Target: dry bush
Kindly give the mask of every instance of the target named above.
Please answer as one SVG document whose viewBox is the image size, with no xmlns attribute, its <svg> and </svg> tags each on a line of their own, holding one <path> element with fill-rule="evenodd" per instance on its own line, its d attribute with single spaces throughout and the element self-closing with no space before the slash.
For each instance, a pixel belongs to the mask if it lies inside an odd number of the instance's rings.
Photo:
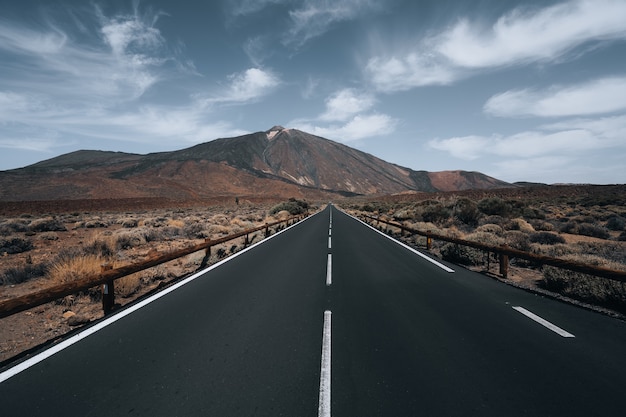
<svg viewBox="0 0 626 417">
<path fill-rule="evenodd" d="M 34 232 L 40 232 L 63 231 L 67 231 L 66 227 L 58 220 L 49 216 L 48 218 L 44 218 L 35 220 L 30 223 L 29 229 Z"/>
<path fill-rule="evenodd" d="M 475 232 L 481 232 L 494 234 L 498 236 L 502 236 L 504 232 L 503 228 L 500 226 L 496 224 L 485 224 L 480 226 L 475 229 Z"/>
<path fill-rule="evenodd" d="M 59 239 L 59 235 L 55 232 L 44 232 L 37 235 L 38 239 L 48 241 L 55 241 Z"/>
<path fill-rule="evenodd" d="M 0 235 L 5 235 L 5 236 L 9 235 L 13 233 L 19 233 L 28 231 L 29 229 L 28 225 L 30 224 L 30 220 L 20 219 L 7 219 L 0 224 Z"/>
<path fill-rule="evenodd" d="M 21 266 L 8 268 L 0 275 L 0 285 L 13 285 L 25 282 L 35 278 L 39 278 L 45 275 L 48 270 L 48 265 L 44 263 L 34 264 L 26 262 L 26 264 Z"/>
<path fill-rule="evenodd" d="M 530 233 L 535 232 L 535 230 L 532 225 L 531 225 L 525 220 L 521 218 L 516 218 L 511 220 L 508 226 L 509 230 L 518 230 L 525 233 Z"/>
<path fill-rule="evenodd" d="M 544 267 L 544 280 L 543 285 L 548 289 L 562 294 L 572 298 L 621 311 L 626 313 L 626 283 L 619 282 L 585 274 L 552 267 Z M 614 262 L 592 255 L 569 255 L 564 258 L 589 265 L 600 266 L 606 268 L 620 270 L 626 270 L 625 265 Z"/>
<path fill-rule="evenodd" d="M 185 222 L 181 220 L 177 219 L 171 219 L 167 222 L 167 226 L 173 227 L 176 228 L 182 228 L 185 226 Z"/>
<path fill-rule="evenodd" d="M 121 278 L 115 281 L 114 286 L 116 294 L 126 298 L 130 297 L 138 292 L 142 286 L 142 278 L 139 272 L 131 275 Z"/>
</svg>

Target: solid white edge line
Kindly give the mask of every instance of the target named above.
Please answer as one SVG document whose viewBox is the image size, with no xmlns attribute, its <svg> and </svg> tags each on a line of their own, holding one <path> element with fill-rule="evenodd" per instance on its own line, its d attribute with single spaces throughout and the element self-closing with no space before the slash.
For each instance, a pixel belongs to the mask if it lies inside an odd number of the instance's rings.
<svg viewBox="0 0 626 417">
<path fill-rule="evenodd" d="M 517 311 L 538 323 L 558 334 L 563 337 L 570 338 L 574 338 L 574 335 L 566 331 L 544 319 L 538 316 L 522 307 L 518 306 L 514 306 L 513 309 Z"/>
<path fill-rule="evenodd" d="M 450 268 L 443 264 L 425 255 L 413 248 L 400 241 L 397 240 L 373 227 L 359 219 L 345 212 L 343 213 L 347 215 L 360 222 L 371 229 L 394 242 L 400 245 L 419 256 L 442 269 L 447 272 L 452 273 L 456 271 Z"/>
<path fill-rule="evenodd" d="M 322 343 L 322 355 L 321 362 L 320 385 L 319 400 L 318 417 L 331 417 L 331 319 L 332 313 L 328 310 L 324 312 L 323 338 Z"/>
<path fill-rule="evenodd" d="M 326 284 L 328 286 L 332 285 L 332 254 L 328 254 L 327 265 Z"/>
<path fill-rule="evenodd" d="M 271 239 L 302 223 L 320 213 L 318 212 L 289 227 L 282 230 L 208 267 L 171 286 L 128 308 L 122 310 L 86 329 L 24 361 L 19 363 L 0 374 L 0 383 L 1 383 L 72 345 L 104 328 L 130 314 L 185 285 L 206 273 L 241 255 L 259 245 L 267 242 Z"/>
</svg>

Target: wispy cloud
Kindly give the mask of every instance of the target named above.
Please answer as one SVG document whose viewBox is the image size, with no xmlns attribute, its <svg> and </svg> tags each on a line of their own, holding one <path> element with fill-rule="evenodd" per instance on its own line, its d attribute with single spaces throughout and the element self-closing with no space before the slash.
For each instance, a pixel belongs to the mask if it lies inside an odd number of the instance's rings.
<svg viewBox="0 0 626 417">
<path fill-rule="evenodd" d="M 343 89 L 333 94 L 326 99 L 326 111 L 318 118 L 323 121 L 345 121 L 358 114 L 367 111 L 372 108 L 375 103 L 375 99 L 371 94 L 359 92 L 353 89 Z"/>
<path fill-rule="evenodd" d="M 626 3 L 620 0 L 573 0 L 542 8 L 518 8 L 502 16 L 490 26 L 464 19 L 458 21 L 447 30 L 426 38 L 402 49 L 383 54 L 377 54 L 370 59 L 366 67 L 365 74 L 372 84 L 381 91 L 401 91 L 425 85 L 449 84 L 480 69 L 489 69 L 540 62 L 554 62 L 562 59 L 576 48 L 617 39 L 626 40 Z"/>
<path fill-rule="evenodd" d="M 367 13 L 380 8 L 375 1 L 369 0 L 338 0 L 334 1 L 318 0 L 304 0 L 300 7 L 289 11 L 290 21 L 290 26 L 283 40 L 284 43 L 290 46 L 299 47 L 310 40 L 323 34 L 329 30 L 334 24 L 344 21 L 352 20 Z"/>
<path fill-rule="evenodd" d="M 502 117 L 538 116 L 543 117 L 574 116 L 600 114 L 626 110 L 626 77 L 612 77 L 595 80 L 581 84 L 570 86 L 554 86 L 544 90 L 525 89 L 521 90 L 511 90 L 491 97 L 484 106 L 484 111 L 489 114 Z"/>
</svg>

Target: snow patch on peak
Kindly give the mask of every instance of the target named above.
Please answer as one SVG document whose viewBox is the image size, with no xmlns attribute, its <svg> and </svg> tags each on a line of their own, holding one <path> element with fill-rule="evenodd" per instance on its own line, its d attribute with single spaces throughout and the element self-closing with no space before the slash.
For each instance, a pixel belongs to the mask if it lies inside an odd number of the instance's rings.
<svg viewBox="0 0 626 417">
<path fill-rule="evenodd" d="M 272 140 L 277 134 L 283 132 L 283 131 L 287 132 L 291 129 L 287 129 L 279 125 L 277 125 L 266 131 L 266 132 L 268 140 Z"/>
</svg>

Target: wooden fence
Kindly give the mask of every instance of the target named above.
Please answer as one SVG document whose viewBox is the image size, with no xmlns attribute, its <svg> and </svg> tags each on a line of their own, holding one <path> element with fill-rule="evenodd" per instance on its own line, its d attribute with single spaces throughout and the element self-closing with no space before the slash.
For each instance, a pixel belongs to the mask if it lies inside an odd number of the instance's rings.
<svg viewBox="0 0 626 417">
<path fill-rule="evenodd" d="M 363 220 L 378 224 L 382 223 L 400 229 L 401 234 L 407 233 L 426 237 L 426 246 L 429 251 L 432 247 L 432 239 L 439 240 L 470 247 L 498 255 L 500 266 L 500 273 L 505 279 L 507 276 L 509 259 L 514 258 L 523 259 L 534 263 L 538 265 L 547 265 L 581 273 L 587 274 L 621 282 L 626 282 L 626 271 L 613 270 L 601 267 L 587 265 L 582 263 L 530 253 L 505 246 L 493 246 L 484 244 L 479 242 L 469 241 L 442 235 L 434 234 L 429 231 L 425 232 L 407 227 L 401 224 L 366 215 L 359 215 Z"/>
<path fill-rule="evenodd" d="M 213 240 L 207 239 L 202 243 L 166 253 L 156 254 L 141 262 L 127 265 L 113 269 L 104 264 L 100 274 L 84 277 L 75 281 L 47 288 L 41 291 L 5 300 L 0 302 L 0 319 L 73 294 L 101 285 L 103 286 L 103 295 L 102 302 L 105 313 L 110 312 L 114 305 L 114 281 L 118 279 L 205 249 L 205 255 L 201 264 L 201 268 L 207 265 L 210 254 L 211 247 L 239 238 L 244 237 L 244 247 L 250 243 L 249 235 L 264 230 L 266 238 L 271 234 L 270 228 L 284 223 L 288 226 L 302 219 L 309 214 L 294 216 L 287 219 L 266 224 Z"/>
</svg>

